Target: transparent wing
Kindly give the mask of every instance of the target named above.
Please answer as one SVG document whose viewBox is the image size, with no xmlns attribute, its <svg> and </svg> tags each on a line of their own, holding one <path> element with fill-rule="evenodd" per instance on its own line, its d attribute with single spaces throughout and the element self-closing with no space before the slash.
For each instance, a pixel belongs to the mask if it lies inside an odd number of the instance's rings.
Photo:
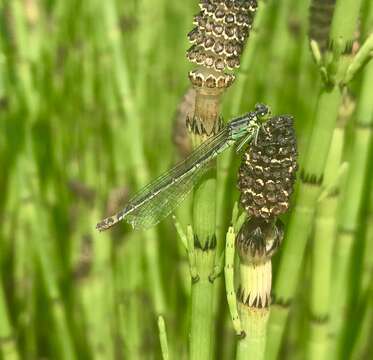
<svg viewBox="0 0 373 360">
<path fill-rule="evenodd" d="M 186 197 L 193 187 L 195 185 L 211 166 L 208 164 L 189 173 L 181 179 L 178 183 L 167 188 L 158 195 L 154 197 L 124 217 L 127 222 L 135 229 L 145 229 L 154 226 L 171 213 Z"/>
<path fill-rule="evenodd" d="M 211 160 L 214 156 L 214 152 L 219 151 L 227 141 L 229 137 L 229 132 L 227 128 L 225 128 L 215 136 L 205 141 L 190 154 L 187 158 L 180 162 L 172 168 L 152 181 L 131 198 L 129 202 L 134 204 L 140 202 L 151 194 L 160 190 L 166 186 L 171 181 L 178 178 L 182 175 L 193 169 L 196 163 L 203 165 L 207 160 Z"/>
<path fill-rule="evenodd" d="M 204 142 L 198 147 L 184 160 L 168 171 L 151 182 L 130 199 L 127 206 L 123 210 L 116 214 L 103 220 L 97 224 L 96 228 L 101 231 L 109 228 L 125 218 L 136 227 L 134 224 L 144 222 L 143 228 L 148 227 L 158 222 L 167 215 L 180 203 L 179 198 L 185 199 L 184 192 L 188 193 L 199 176 L 203 172 L 203 168 L 225 148 L 229 145 L 230 135 L 229 128 L 225 127 L 218 134 Z M 140 220 L 135 218 L 142 218 L 148 216 L 154 220 Z M 168 200 L 165 194 L 170 194 Z M 148 221 L 150 225 L 145 224 Z"/>
</svg>

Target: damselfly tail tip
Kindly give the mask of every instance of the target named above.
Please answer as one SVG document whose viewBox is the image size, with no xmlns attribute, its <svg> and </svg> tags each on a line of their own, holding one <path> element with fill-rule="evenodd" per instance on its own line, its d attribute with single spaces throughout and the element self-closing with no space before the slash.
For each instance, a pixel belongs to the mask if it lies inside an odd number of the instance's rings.
<svg viewBox="0 0 373 360">
<path fill-rule="evenodd" d="M 97 222 L 96 229 L 101 232 L 106 230 L 108 229 L 116 223 L 115 219 L 112 217 L 108 217 L 110 218 L 107 218 L 98 223 Z"/>
</svg>

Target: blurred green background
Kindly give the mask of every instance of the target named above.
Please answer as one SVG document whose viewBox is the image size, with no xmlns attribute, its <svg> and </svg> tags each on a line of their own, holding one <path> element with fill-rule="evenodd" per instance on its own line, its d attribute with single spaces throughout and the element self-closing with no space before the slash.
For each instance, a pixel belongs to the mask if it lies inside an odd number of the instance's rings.
<svg viewBox="0 0 373 360">
<path fill-rule="evenodd" d="M 135 0 L 1 0 L 0 5 L 0 264 L 0 351 L 3 359 L 114 359 L 152 359 L 161 357 L 157 324 L 158 314 L 165 318 L 171 358 L 186 359 L 189 316 L 188 302 L 190 290 L 187 258 L 170 219 L 162 222 L 152 232 L 134 232 L 124 224 L 104 234 L 94 230 L 97 221 L 122 207 L 129 195 L 174 164 L 181 156 L 175 144 L 174 128 L 180 102 L 189 86 L 187 74 L 193 67 L 184 56 L 188 46 L 187 34 L 193 27 L 193 15 L 198 12 L 197 1 Z M 268 1 L 244 54 L 244 66 L 236 72 L 237 80 L 224 95 L 222 109 L 225 121 L 251 110 L 256 102 L 268 103 L 275 114 L 286 113 L 294 115 L 298 141 L 300 162 L 311 132 L 316 104 L 322 84 L 318 69 L 311 55 L 308 38 L 310 2 L 305 0 Z M 344 160 L 361 158 L 363 163 L 348 168 L 362 175 L 359 185 L 344 188 L 357 201 L 356 226 L 352 231 L 355 241 L 348 253 L 353 255 L 345 283 L 349 315 L 341 320 L 349 339 L 344 358 L 364 359 L 373 358 L 372 338 L 373 306 L 372 256 L 373 210 L 371 170 L 365 168 L 372 125 L 367 125 L 368 139 L 361 148 L 354 147 L 356 117 L 355 104 L 368 93 L 372 102 L 372 66 L 371 62 L 350 84 L 340 125 L 345 133 Z M 309 302 L 312 252 L 309 244 L 286 332 L 281 358 L 300 359 L 307 357 L 310 333 Z M 233 359 L 235 341 L 222 285 L 216 293 L 214 356 L 219 359 Z M 362 1 L 361 19 L 356 36 L 356 44 L 363 42 L 372 30 L 371 0 Z M 236 180 L 237 158 L 231 172 L 225 222 L 229 222 L 234 201 L 237 197 Z M 189 198 L 176 213 L 183 226 L 190 222 Z M 282 255 L 281 251 L 274 259 L 274 277 Z"/>
</svg>

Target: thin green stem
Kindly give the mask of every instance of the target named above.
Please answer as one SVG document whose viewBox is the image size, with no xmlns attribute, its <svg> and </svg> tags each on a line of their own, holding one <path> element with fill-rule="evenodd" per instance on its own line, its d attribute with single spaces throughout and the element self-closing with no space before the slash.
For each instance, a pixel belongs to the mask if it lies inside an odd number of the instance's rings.
<svg viewBox="0 0 373 360">
<path fill-rule="evenodd" d="M 103 7 L 106 34 L 109 41 L 114 63 L 118 90 L 121 100 L 122 109 L 128 120 L 128 130 L 131 135 L 130 158 L 132 161 L 132 165 L 136 171 L 134 170 L 136 186 L 140 187 L 147 183 L 149 178 L 143 147 L 143 141 L 140 117 L 136 108 L 129 81 L 128 67 L 125 61 L 119 35 L 118 21 L 115 9 L 115 5 L 113 1 L 108 1 Z M 151 289 L 155 308 L 157 313 L 164 313 L 165 309 L 165 301 L 161 281 L 161 277 L 159 263 L 159 252 L 157 242 L 157 235 L 154 229 L 150 229 L 144 233 L 146 242 L 145 247 L 145 253 L 148 264 Z"/>
<path fill-rule="evenodd" d="M 269 317 L 269 307 L 264 305 L 264 303 L 262 308 L 257 306 L 258 298 L 264 298 L 270 294 L 272 269 L 270 260 L 260 264 L 240 264 L 240 297 L 238 303 L 238 310 L 243 330 L 245 334 L 243 338 L 238 340 L 236 360 L 251 359 L 265 359 L 266 330 Z"/>
<path fill-rule="evenodd" d="M 298 188 L 296 204 L 290 217 L 288 229 L 283 247 L 283 256 L 278 271 L 277 281 L 274 288 L 276 302 L 272 309 L 268 335 L 267 358 L 274 359 L 278 356 L 289 310 L 289 306 L 294 295 L 298 281 L 307 240 L 311 230 L 316 203 L 320 193 L 324 169 L 337 117 L 338 110 L 342 96 L 339 88 L 339 84 L 343 77 L 350 60 L 348 56 L 343 54 L 348 42 L 352 40 L 358 18 L 361 1 L 356 2 L 352 0 L 344 1 L 337 1 L 330 37 L 335 45 L 333 63 L 330 69 L 330 78 L 335 79 L 335 83 L 324 87 L 320 92 L 316 110 L 314 124 L 300 173 L 300 181 Z"/>
<path fill-rule="evenodd" d="M 191 302 L 191 309 L 192 315 L 190 333 L 190 356 L 189 354 L 190 359 L 210 359 L 212 350 L 213 324 L 213 291 L 214 287 L 209 278 L 213 268 L 215 259 L 215 251 L 209 249 L 205 251 L 198 247 L 195 251 L 196 268 L 197 267 L 199 279 L 194 283 L 192 283 Z"/>
<path fill-rule="evenodd" d="M 373 56 L 373 33 L 371 34 L 370 34 L 361 47 L 351 63 L 348 68 L 344 79 L 343 82 L 347 84 L 347 83 L 351 81 L 355 75 L 363 66 L 367 61 L 370 61 Z"/>
<path fill-rule="evenodd" d="M 235 244 L 236 234 L 232 226 L 228 230 L 226 237 L 225 262 L 225 279 L 227 300 L 230 313 L 233 325 L 236 335 L 241 336 L 246 334 L 243 331 L 237 308 L 237 303 L 236 294 L 234 286 L 234 268 L 235 248 Z"/>
<path fill-rule="evenodd" d="M 33 219 L 31 224 L 32 234 L 34 241 L 34 248 L 41 270 L 43 282 L 47 293 L 49 308 L 51 312 L 56 332 L 58 335 L 55 339 L 58 349 L 58 351 L 62 359 L 75 359 L 76 357 L 72 339 L 67 320 L 67 315 L 63 304 L 61 300 L 61 295 L 57 285 L 56 270 L 47 251 L 47 235 L 43 229 L 47 229 L 47 227 L 38 227 L 38 223 L 47 224 L 46 215 L 43 208 L 35 204 L 35 209 L 30 209 L 33 215 L 31 215 Z"/>
<path fill-rule="evenodd" d="M 271 46 L 269 50 L 269 55 L 272 59 L 269 64 L 269 69 L 267 70 L 266 89 L 264 97 L 266 102 L 270 105 L 273 111 L 277 112 L 279 109 L 281 97 L 277 95 L 280 91 L 282 94 L 285 90 L 283 84 L 283 79 L 285 72 L 284 67 L 286 63 L 285 60 L 290 51 L 291 39 L 287 21 L 288 17 L 294 6 L 292 3 L 293 0 L 284 0 L 278 3 L 278 7 L 276 13 L 276 17 L 273 24 L 271 23 L 274 29 L 271 39 Z"/>
<path fill-rule="evenodd" d="M 2 355 L 3 359 L 7 359 L 14 360 L 20 359 L 18 352 L 17 346 L 15 341 L 14 332 L 10 319 L 7 307 L 5 295 L 2 284 L 0 286 L 0 320 L 1 318 L 0 327 L 0 351 Z"/>
<path fill-rule="evenodd" d="M 332 142 L 325 171 L 324 181 L 324 185 L 326 193 L 318 204 L 316 213 L 314 233 L 312 248 L 312 282 L 310 302 L 310 332 L 308 340 L 308 353 L 309 359 L 327 359 L 330 355 L 329 350 L 330 344 L 329 329 L 330 307 L 330 291 L 332 283 L 333 248 L 335 240 L 337 220 L 337 211 L 340 180 L 340 169 L 343 146 L 344 128 L 338 127 L 334 130 Z"/>
<path fill-rule="evenodd" d="M 125 243 L 117 244 L 116 251 L 117 256 L 116 263 L 117 268 L 115 272 L 116 294 L 116 302 L 118 309 L 120 332 L 123 343 L 123 352 L 124 358 L 133 359 L 140 359 L 143 354 L 141 346 L 144 335 L 147 328 L 146 323 L 146 315 L 144 311 L 144 300 L 141 291 L 142 285 L 144 281 L 141 269 L 141 250 L 138 245 L 138 241 L 141 241 L 139 234 L 133 233 Z"/>
<path fill-rule="evenodd" d="M 165 322 L 163 317 L 159 315 L 158 320 L 158 325 L 160 342 L 162 353 L 162 359 L 164 360 L 168 360 L 169 358 L 168 342 L 167 337 Z"/>
<path fill-rule="evenodd" d="M 356 339 L 353 345 L 351 358 L 361 359 L 368 358 L 367 355 L 371 342 L 371 336 L 373 329 L 373 262 L 371 254 L 373 253 L 373 186 L 370 186 L 370 195 L 367 214 L 367 222 L 365 236 L 365 243 L 363 261 L 363 270 L 360 293 L 360 300 L 357 307 L 362 310 L 361 320 L 358 325 Z M 369 184 L 373 185 L 372 180 Z"/>
<path fill-rule="evenodd" d="M 344 338 L 340 338 L 345 323 L 346 315 L 345 311 L 348 301 L 348 297 L 351 289 L 348 282 L 352 264 L 352 251 L 360 223 L 361 209 L 364 197 L 364 187 L 367 180 L 367 174 L 370 156 L 370 145 L 372 140 L 373 108 L 373 104 L 371 98 L 371 93 L 373 77 L 373 65 L 369 63 L 365 70 L 362 86 L 361 96 L 357 105 L 356 120 L 356 124 L 354 129 L 353 140 L 349 161 L 349 169 L 344 190 L 342 194 L 340 210 L 338 222 L 338 230 L 335 263 L 336 278 L 333 284 L 333 307 L 331 329 L 332 335 L 335 339 L 339 338 L 340 344 L 335 346 L 343 347 Z M 359 289 L 353 288 L 352 291 L 356 291 Z M 338 351 L 343 351 L 341 347 Z"/>
<path fill-rule="evenodd" d="M 370 193 L 366 221 L 365 241 L 364 248 L 364 253 L 362 265 L 363 272 L 362 274 L 360 291 L 362 294 L 366 293 L 371 285 L 373 274 L 373 258 L 371 255 L 373 252 L 373 185 L 373 180 L 368 181 L 368 188 L 370 182 Z M 371 153 L 373 148 L 373 141 L 371 144 Z"/>
<path fill-rule="evenodd" d="M 216 238 L 215 234 L 216 214 L 216 206 L 215 202 L 216 194 L 216 169 L 211 169 L 204 177 L 194 191 L 194 199 L 193 203 L 194 257 L 195 262 L 191 269 L 195 268 L 195 272 L 198 277 L 194 277 L 197 281 L 192 283 L 191 294 L 191 324 L 189 342 L 190 359 L 210 359 L 212 355 L 213 317 L 213 306 L 214 284 L 210 280 L 210 276 L 213 272 L 215 263 L 216 249 Z"/>
</svg>

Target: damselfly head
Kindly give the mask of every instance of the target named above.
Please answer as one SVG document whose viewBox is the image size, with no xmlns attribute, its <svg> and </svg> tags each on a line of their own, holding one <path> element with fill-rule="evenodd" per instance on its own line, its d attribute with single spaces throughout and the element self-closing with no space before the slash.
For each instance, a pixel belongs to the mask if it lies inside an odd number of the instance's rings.
<svg viewBox="0 0 373 360">
<path fill-rule="evenodd" d="M 271 111 L 269 107 L 265 104 L 261 103 L 257 103 L 255 106 L 255 112 L 258 117 L 265 117 L 266 115 L 270 115 Z"/>
</svg>

